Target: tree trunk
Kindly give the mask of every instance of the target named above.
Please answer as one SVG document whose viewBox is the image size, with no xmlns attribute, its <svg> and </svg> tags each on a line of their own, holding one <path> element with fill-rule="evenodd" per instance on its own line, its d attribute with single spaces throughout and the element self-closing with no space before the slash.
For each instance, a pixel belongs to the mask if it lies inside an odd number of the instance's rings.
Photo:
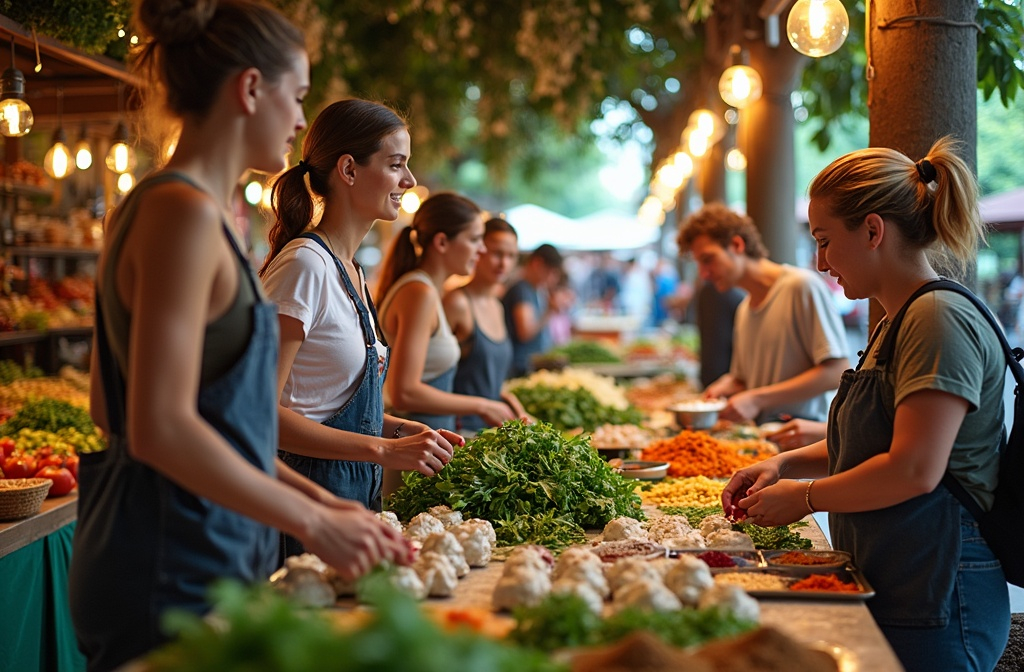
<svg viewBox="0 0 1024 672">
<path fill-rule="evenodd" d="M 977 29 L 972 25 L 960 26 L 914 20 L 892 21 L 905 17 L 932 17 L 942 21 L 973 23 L 977 9 L 976 0 L 889 0 L 872 4 L 869 63 L 874 69 L 874 79 L 869 84 L 870 146 L 895 148 L 915 160 L 923 158 L 933 143 L 942 136 L 951 135 L 963 143 L 961 155 L 976 172 L 977 118 Z M 879 304 L 872 302 L 869 324 L 873 327 L 884 313 Z"/>
<path fill-rule="evenodd" d="M 795 220 L 796 199 L 794 144 L 795 126 L 791 96 L 799 81 L 806 58 L 794 50 L 786 39 L 776 47 L 770 47 L 759 41 L 750 43 L 751 65 L 760 74 L 763 84 L 762 98 L 741 113 L 741 124 L 747 125 L 744 134 L 748 145 L 742 149 L 747 157 L 747 211 L 760 231 L 772 260 L 782 263 L 796 263 L 797 224 Z"/>
</svg>

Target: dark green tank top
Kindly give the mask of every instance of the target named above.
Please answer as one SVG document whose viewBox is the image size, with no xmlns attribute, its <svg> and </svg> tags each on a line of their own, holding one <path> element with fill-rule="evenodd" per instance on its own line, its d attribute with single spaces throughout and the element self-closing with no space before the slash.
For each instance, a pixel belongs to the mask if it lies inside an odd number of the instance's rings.
<svg viewBox="0 0 1024 672">
<path fill-rule="evenodd" d="M 150 187 L 172 181 L 183 182 L 200 191 L 206 191 L 182 174 L 169 172 L 154 175 L 140 182 L 114 211 L 107 230 L 115 235 L 108 249 L 100 278 L 99 295 L 103 305 L 106 330 L 112 351 L 122 371 L 127 371 L 128 345 L 132 314 L 121 302 L 116 291 L 116 268 L 123 242 L 137 209 L 140 196 Z M 248 279 L 246 270 L 240 261 L 236 263 L 238 274 L 238 290 L 234 301 L 226 313 L 206 327 L 202 355 L 201 384 L 212 382 L 228 371 L 242 355 L 249 342 L 253 326 L 252 309 L 256 301 L 254 290 Z"/>
</svg>

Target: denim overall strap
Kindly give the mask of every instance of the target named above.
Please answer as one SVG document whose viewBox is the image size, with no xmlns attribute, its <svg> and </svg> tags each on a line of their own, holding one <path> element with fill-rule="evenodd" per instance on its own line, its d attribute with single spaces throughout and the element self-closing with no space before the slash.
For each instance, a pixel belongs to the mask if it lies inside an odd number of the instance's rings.
<svg viewBox="0 0 1024 672">
<path fill-rule="evenodd" d="M 277 561 L 276 532 L 253 520 L 195 495 L 131 456 L 125 442 L 125 381 L 109 345 L 101 307 L 97 304 L 96 341 L 110 430 L 109 450 L 81 456 L 78 514 L 69 584 L 69 594 L 76 633 L 91 670 L 113 669 L 167 640 L 159 625 L 167 610 L 174 608 L 201 614 L 209 610 L 206 592 L 211 582 L 225 577 L 247 582 L 264 581 Z M 273 475 L 277 433 L 276 364 L 278 343 L 276 309 L 256 290 L 252 333 L 244 353 L 224 375 L 199 389 L 198 412 L 242 457 L 261 470 Z M 237 262 L 249 270 L 248 280 L 259 286 L 226 224 L 222 225 Z"/>
<path fill-rule="evenodd" d="M 334 260 L 343 284 L 358 313 L 366 348 L 366 366 L 355 392 L 339 410 L 321 424 L 337 429 L 380 437 L 383 429 L 383 384 L 389 364 L 389 352 L 386 348 L 383 358 L 379 357 L 376 342 L 377 337 L 387 349 L 387 343 L 374 327 L 378 322 L 375 309 L 364 284 L 368 307 L 361 299 L 341 262 L 315 233 L 306 233 L 301 235 L 319 244 Z M 317 458 L 281 450 L 278 456 L 293 469 L 340 497 L 360 502 L 372 510 L 380 511 L 382 507 L 382 466 L 373 462 Z M 286 557 L 304 552 L 303 546 L 293 537 L 281 534 L 282 552 Z"/>
</svg>

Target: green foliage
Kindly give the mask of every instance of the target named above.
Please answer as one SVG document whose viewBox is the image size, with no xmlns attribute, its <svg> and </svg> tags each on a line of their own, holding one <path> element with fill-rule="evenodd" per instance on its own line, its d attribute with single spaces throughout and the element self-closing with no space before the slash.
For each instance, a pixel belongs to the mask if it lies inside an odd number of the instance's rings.
<svg viewBox="0 0 1024 672">
<path fill-rule="evenodd" d="M 715 639 L 738 635 L 758 627 L 756 623 L 738 619 L 716 608 L 704 609 L 687 609 L 662 613 L 630 609 L 622 610 L 604 620 L 594 614 L 577 595 L 551 595 L 536 607 L 519 609 L 515 613 L 517 624 L 509 636 L 510 640 L 525 646 L 548 652 L 565 647 L 598 645 L 615 642 L 638 630 L 651 632 L 670 644 L 681 648 L 695 646 Z"/>
<path fill-rule="evenodd" d="M 42 377 L 44 374 L 42 370 L 31 364 L 27 364 L 23 367 L 15 361 L 10 359 L 0 360 L 0 384 L 6 385 L 12 382 L 25 379 Z"/>
<path fill-rule="evenodd" d="M 588 437 L 567 437 L 547 423 L 526 424 L 511 420 L 500 427 L 484 431 L 455 452 L 452 461 L 437 475 L 429 478 L 415 472 L 404 475 L 405 486 L 392 495 L 386 507 L 404 520 L 437 505 L 447 505 L 469 517 L 484 518 L 494 524 L 501 543 L 539 543 L 541 539 L 560 547 L 580 540 L 579 529 L 598 528 L 618 516 L 642 517 L 639 496 L 633 492 L 633 483 L 613 472 L 608 465 L 590 446 Z"/>
<path fill-rule="evenodd" d="M 429 620 L 413 600 L 381 585 L 369 592 L 374 608 L 372 621 L 358 629 L 343 633 L 324 612 L 300 609 L 265 586 L 246 587 L 225 581 L 214 588 L 216 624 L 189 613 L 178 612 L 168 615 L 165 622 L 178 639 L 147 657 L 146 669 L 156 672 L 187 670 L 194 672 L 363 672 L 407 669 L 419 672 L 534 671 L 554 671 L 563 669 L 536 652 L 527 651 L 465 630 L 447 632 Z"/>
<path fill-rule="evenodd" d="M 0 426 L 0 436 L 12 436 L 22 429 L 41 430 L 55 433 L 64 428 L 72 428 L 84 435 L 96 435 L 96 427 L 87 411 L 64 401 L 48 398 L 29 400 L 19 411 Z"/>
<path fill-rule="evenodd" d="M 606 347 L 592 340 L 574 340 L 553 349 L 550 354 L 563 355 L 567 357 L 570 364 L 585 363 L 620 363 L 622 359 Z"/>
<path fill-rule="evenodd" d="M 582 428 L 586 431 L 592 431 L 602 424 L 640 424 L 643 415 L 635 408 L 619 409 L 601 404 L 589 390 L 550 386 L 538 384 L 530 387 L 515 387 L 511 391 L 520 401 L 528 413 L 543 422 L 548 423 L 561 430 Z"/>
<path fill-rule="evenodd" d="M 987 101 L 997 89 L 1003 106 L 1008 107 L 1024 84 L 1024 5 L 1020 0 L 980 0 L 976 20 L 983 30 L 978 39 L 978 76 L 979 88 Z"/>
<path fill-rule="evenodd" d="M 117 30 L 128 23 L 131 16 L 132 5 L 130 0 L 35 0 L 28 2 L 21 0 L 0 0 L 0 12 L 27 28 L 35 28 L 38 33 L 51 37 L 63 43 L 89 53 L 104 53 L 114 43 L 118 43 Z M 115 47 L 115 56 L 124 57 L 123 39 L 121 45 Z"/>
</svg>

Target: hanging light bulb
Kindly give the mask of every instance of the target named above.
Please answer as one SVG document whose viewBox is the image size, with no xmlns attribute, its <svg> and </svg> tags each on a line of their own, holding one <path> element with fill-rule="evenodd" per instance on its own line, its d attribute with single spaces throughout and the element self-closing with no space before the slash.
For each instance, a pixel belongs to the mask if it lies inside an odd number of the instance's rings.
<svg viewBox="0 0 1024 672">
<path fill-rule="evenodd" d="M 136 158 L 134 149 L 129 144 L 129 138 L 127 128 L 123 121 L 119 121 L 117 125 L 112 139 L 113 143 L 108 152 L 105 161 L 107 168 L 115 173 L 122 174 L 134 169 L 136 165 Z"/>
<path fill-rule="evenodd" d="M 744 108 L 755 102 L 762 96 L 762 83 L 759 73 L 747 64 L 748 56 L 738 45 L 732 46 L 733 64 L 723 72 L 719 82 L 719 92 L 724 101 L 731 106 L 740 109 Z"/>
<path fill-rule="evenodd" d="M 841 0 L 797 0 L 788 16 L 786 29 L 788 38 L 794 49 L 803 54 L 816 58 L 828 55 L 836 51 L 844 43 L 849 31 L 849 17 Z"/>
<path fill-rule="evenodd" d="M 76 167 L 74 159 L 66 141 L 66 136 L 62 127 L 58 127 L 54 133 L 52 145 L 45 155 L 43 163 L 44 172 L 56 179 L 62 179 L 68 176 Z"/>
<path fill-rule="evenodd" d="M 711 110 L 706 108 L 700 108 L 691 113 L 688 122 L 688 127 L 694 127 L 700 132 L 707 136 L 709 140 L 712 144 L 724 137 L 726 130 L 726 126 L 723 122 L 723 118 Z"/>
<path fill-rule="evenodd" d="M 726 166 L 728 170 L 737 172 L 745 170 L 747 165 L 747 161 L 745 156 L 739 148 L 731 148 L 726 156 Z"/>
<path fill-rule="evenodd" d="M 119 194 L 126 194 L 132 189 L 135 184 L 134 176 L 130 172 L 126 172 L 119 175 L 116 182 L 116 187 Z"/>
<path fill-rule="evenodd" d="M 67 139 L 62 124 L 62 106 L 63 90 L 58 88 L 57 99 L 58 125 L 53 135 L 52 145 L 44 156 L 43 167 L 45 172 L 52 177 L 59 180 L 64 178 L 74 171 L 76 166 L 70 149 L 67 144 Z"/>
<path fill-rule="evenodd" d="M 93 160 L 91 148 L 88 138 L 85 125 L 83 123 L 79 137 L 75 144 L 74 149 L 75 164 L 79 170 L 85 170 L 91 167 Z"/>
<path fill-rule="evenodd" d="M 244 189 L 244 196 L 247 203 L 254 206 L 259 205 L 263 195 L 263 185 L 259 182 L 254 180 L 249 182 Z"/>
<path fill-rule="evenodd" d="M 30 132 L 34 122 L 34 116 L 30 107 L 23 99 L 25 92 L 25 79 L 23 73 L 15 67 L 15 46 L 12 34 L 11 43 L 11 67 L 5 70 L 0 77 L 0 134 L 9 137 L 21 137 Z"/>
</svg>

